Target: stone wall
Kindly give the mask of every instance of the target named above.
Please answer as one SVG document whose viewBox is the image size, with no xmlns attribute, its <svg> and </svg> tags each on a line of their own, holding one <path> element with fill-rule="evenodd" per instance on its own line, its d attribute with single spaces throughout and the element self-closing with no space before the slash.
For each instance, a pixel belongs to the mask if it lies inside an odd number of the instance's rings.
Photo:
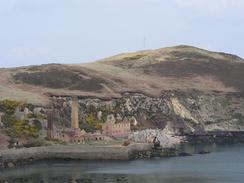
<svg viewBox="0 0 244 183">
<path fill-rule="evenodd" d="M 10 168 L 16 166 L 30 163 L 35 161 L 42 160 L 56 159 L 65 160 L 69 159 L 78 160 L 129 160 L 133 155 L 137 153 L 146 151 L 150 151 L 152 147 L 150 144 L 135 144 L 127 147 L 119 146 L 82 146 L 53 146 L 41 147 L 29 148 L 15 149 L 0 151 L 0 168 Z"/>
</svg>

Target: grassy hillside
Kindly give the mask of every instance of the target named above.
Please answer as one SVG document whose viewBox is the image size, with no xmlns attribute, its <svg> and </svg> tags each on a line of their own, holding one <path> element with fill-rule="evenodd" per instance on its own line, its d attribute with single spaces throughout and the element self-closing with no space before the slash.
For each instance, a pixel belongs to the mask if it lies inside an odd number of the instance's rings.
<svg viewBox="0 0 244 183">
<path fill-rule="evenodd" d="M 68 65 L 54 64 L 26 67 L 11 69 L 1 69 L 0 76 L 0 99 L 21 99 L 33 103 L 46 104 L 48 101 L 46 94 L 61 95 L 69 95 L 92 96 L 103 98 L 120 97 L 122 93 L 127 91 L 134 92 L 141 92 L 148 95 L 155 96 L 159 96 L 163 90 L 189 90 L 194 89 L 202 91 L 210 91 L 235 92 L 244 91 L 244 84 L 241 79 L 244 78 L 244 61 L 239 57 L 234 55 L 223 53 L 213 52 L 189 46 L 178 46 L 155 50 L 141 51 L 133 53 L 122 54 L 95 62 L 87 64 Z"/>
</svg>

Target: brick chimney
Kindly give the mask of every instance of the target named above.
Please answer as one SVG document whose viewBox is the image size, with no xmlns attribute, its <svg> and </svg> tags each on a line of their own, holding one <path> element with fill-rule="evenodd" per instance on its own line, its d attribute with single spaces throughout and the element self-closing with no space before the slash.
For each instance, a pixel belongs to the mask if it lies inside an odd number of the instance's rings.
<svg viewBox="0 0 244 183">
<path fill-rule="evenodd" d="M 53 127 L 54 115 L 53 111 L 48 111 L 47 116 L 47 137 L 49 140 L 53 139 L 54 134 L 53 133 Z"/>
<path fill-rule="evenodd" d="M 78 98 L 76 97 L 72 97 L 71 110 L 71 128 L 73 129 L 77 129 L 79 128 L 79 124 L 78 111 Z"/>
</svg>

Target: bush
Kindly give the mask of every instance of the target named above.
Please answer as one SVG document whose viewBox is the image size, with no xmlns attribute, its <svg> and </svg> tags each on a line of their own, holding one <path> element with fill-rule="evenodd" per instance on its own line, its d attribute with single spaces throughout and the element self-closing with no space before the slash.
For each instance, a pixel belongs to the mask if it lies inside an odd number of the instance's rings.
<svg viewBox="0 0 244 183">
<path fill-rule="evenodd" d="M 4 126 L 7 127 L 11 127 L 16 121 L 14 117 L 13 116 L 14 113 L 16 108 L 18 107 L 22 107 L 23 105 L 23 103 L 19 101 L 7 100 L 2 100 L 4 101 L 0 101 L 0 111 L 4 112 L 4 116 L 2 118 L 3 123 L 4 121 Z"/>
<path fill-rule="evenodd" d="M 86 117 L 85 119 L 87 128 L 88 132 L 89 131 L 101 130 L 102 128 L 102 124 L 94 117 L 93 113 L 89 113 Z"/>
<path fill-rule="evenodd" d="M 12 137 L 27 137 L 25 136 L 30 137 L 37 138 L 38 136 L 38 130 L 34 127 L 28 124 L 27 121 L 23 120 L 19 120 L 15 122 L 12 127 L 8 129 L 8 134 Z"/>
<path fill-rule="evenodd" d="M 27 120 L 16 120 L 14 116 L 14 111 L 15 113 L 16 108 L 20 108 L 24 106 L 24 103 L 19 101 L 7 100 L 2 100 L 4 101 L 0 101 L 0 111 L 2 111 L 5 113 L 3 117 L 2 116 L 2 120 L 4 123 L 5 128 L 7 128 L 8 135 L 13 138 L 18 137 L 30 137 L 34 138 L 38 137 L 38 132 L 41 128 L 41 124 L 38 120 L 34 120 L 34 126 L 29 125 Z"/>
<path fill-rule="evenodd" d="M 14 114 L 16 108 L 19 107 L 23 106 L 23 103 L 19 101 L 8 100 L 4 100 L 0 102 L 0 111 L 2 111 L 6 114 L 4 115 L 8 115 L 10 116 Z"/>
</svg>

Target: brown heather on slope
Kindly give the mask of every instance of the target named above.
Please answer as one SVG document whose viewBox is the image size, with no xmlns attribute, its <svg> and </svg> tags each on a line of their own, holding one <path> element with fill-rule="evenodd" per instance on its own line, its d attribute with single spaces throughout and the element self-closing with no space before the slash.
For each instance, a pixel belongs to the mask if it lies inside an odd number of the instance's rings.
<svg viewBox="0 0 244 183">
<path fill-rule="evenodd" d="M 242 80 L 244 77 L 244 61 L 239 57 L 234 55 L 223 53 L 213 52 L 189 46 L 178 46 L 155 50 L 141 51 L 133 53 L 122 54 L 88 64 L 65 65 L 57 64 L 51 64 L 39 66 L 33 66 L 11 69 L 0 69 L 0 100 L 7 98 L 9 99 L 24 100 L 30 103 L 43 104 L 48 104 L 48 97 L 44 94 L 59 95 L 77 95 L 87 97 L 92 97 L 107 98 L 120 97 L 122 93 L 129 91 L 132 92 L 140 92 L 152 96 L 160 96 L 162 91 L 167 90 L 180 90 L 185 91 L 194 89 L 202 91 L 208 91 L 237 92 L 244 91 L 244 83 Z"/>
</svg>

